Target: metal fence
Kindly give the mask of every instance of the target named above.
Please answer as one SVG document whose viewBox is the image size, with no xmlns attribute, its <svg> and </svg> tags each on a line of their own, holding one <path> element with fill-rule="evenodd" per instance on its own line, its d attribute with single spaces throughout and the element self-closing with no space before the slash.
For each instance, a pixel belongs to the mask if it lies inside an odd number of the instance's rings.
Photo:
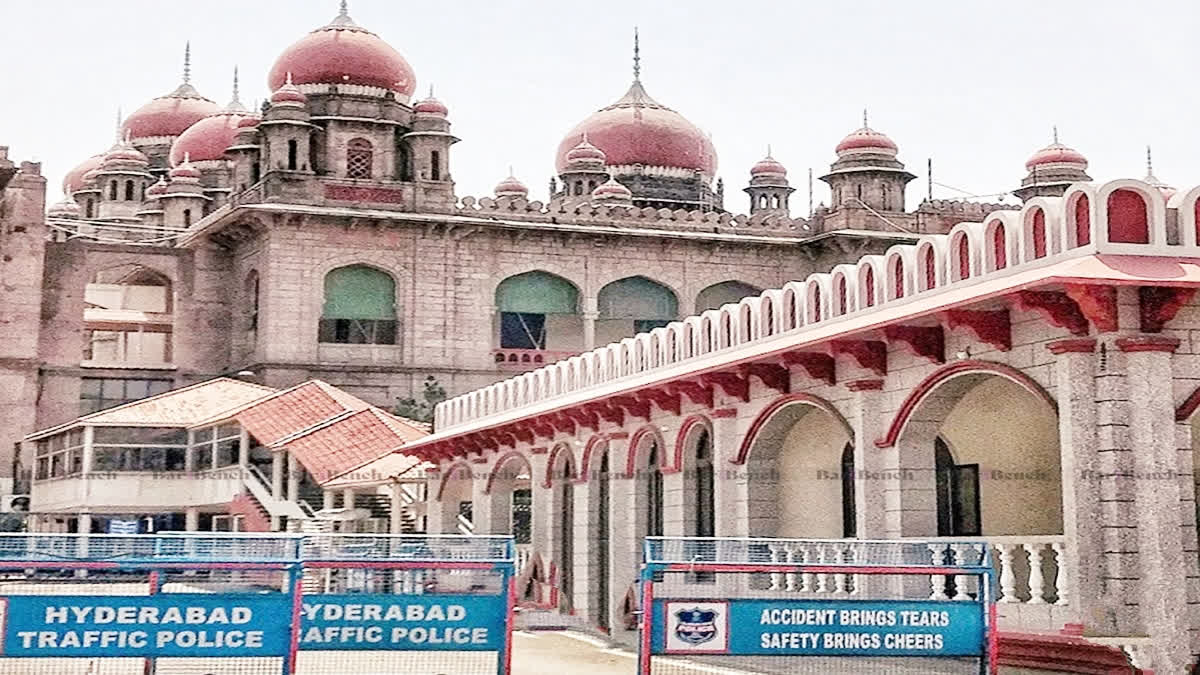
<svg viewBox="0 0 1200 675">
<path fill-rule="evenodd" d="M 699 672 L 754 673 L 995 673 L 995 609 L 988 547 L 981 542 L 943 542 L 831 540 L 683 538 L 647 538 L 644 544 L 641 580 L 642 610 L 638 666 L 643 675 L 681 675 Z"/>
<path fill-rule="evenodd" d="M 389 673 L 418 675 L 508 673 L 514 548 L 510 537 L 331 535 L 80 535 L 0 534 L 0 672 L 16 675 L 329 675 Z"/>
</svg>

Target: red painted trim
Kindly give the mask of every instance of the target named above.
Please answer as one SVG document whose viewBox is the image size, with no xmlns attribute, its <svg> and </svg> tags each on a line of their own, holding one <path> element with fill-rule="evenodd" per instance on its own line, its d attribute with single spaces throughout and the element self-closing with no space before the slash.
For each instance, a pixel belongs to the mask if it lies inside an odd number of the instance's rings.
<svg viewBox="0 0 1200 675">
<path fill-rule="evenodd" d="M 597 446 L 608 443 L 608 436 L 601 434 L 593 434 L 587 441 L 581 454 L 580 467 L 579 472 L 576 478 L 576 482 L 586 482 L 590 476 L 590 463 L 592 454 Z"/>
<path fill-rule="evenodd" d="M 545 446 L 538 446 L 530 448 L 530 454 L 536 455 L 545 454 L 548 452 L 548 448 Z"/>
<path fill-rule="evenodd" d="M 1086 336 L 1089 331 L 1089 322 L 1078 304 L 1069 296 L 1065 293 L 1057 291 L 1042 291 L 1022 290 L 1015 294 L 1017 304 L 1025 309 L 1038 312 L 1052 325 L 1066 329 L 1076 336 Z"/>
<path fill-rule="evenodd" d="M 677 416 L 681 414 L 682 401 L 679 393 L 671 391 L 667 391 L 666 387 L 658 388 L 652 387 L 638 392 L 638 396 L 645 400 L 655 403 L 662 411 L 671 413 Z"/>
<path fill-rule="evenodd" d="M 751 425 L 743 439 L 740 447 L 736 456 L 730 460 L 732 464 L 739 465 L 744 464 L 756 438 L 761 430 L 774 414 L 786 406 L 793 404 L 802 404 L 812 406 L 833 416 L 853 438 L 853 429 L 833 404 L 822 398 L 806 393 L 797 393 L 780 396 L 762 409 Z"/>
<path fill-rule="evenodd" d="M 727 396 L 739 399 L 743 402 L 749 402 L 749 382 L 747 378 L 734 372 L 724 371 L 711 372 L 701 376 L 701 381 L 708 385 L 714 385 L 720 388 Z"/>
<path fill-rule="evenodd" d="M 812 352 L 796 351 L 792 352 L 786 352 L 781 355 L 785 365 L 799 365 L 804 369 L 810 378 L 822 381 L 829 385 L 836 384 L 836 366 L 835 361 L 831 355 Z"/>
<path fill-rule="evenodd" d="M 294 674 L 296 670 L 301 628 L 301 619 L 303 604 L 303 595 L 302 591 L 303 573 L 298 573 L 292 587 L 293 599 L 289 645 L 289 651 L 287 669 L 289 674 Z"/>
<path fill-rule="evenodd" d="M 729 407 L 727 408 L 723 408 L 712 410 L 710 413 L 710 417 L 715 419 L 724 418 L 734 418 L 737 414 L 736 408 Z"/>
<path fill-rule="evenodd" d="M 619 432 L 612 432 L 607 434 L 607 438 L 610 440 L 619 440 L 628 439 L 630 435 L 628 432 L 621 431 Z"/>
<path fill-rule="evenodd" d="M 573 455 L 568 444 L 564 443 L 558 443 L 552 448 L 548 459 L 545 476 L 543 483 L 543 488 L 550 488 L 552 484 L 553 473 L 558 456 L 565 450 L 567 454 L 567 472 L 565 478 L 572 481 L 575 477 L 575 464 Z"/>
<path fill-rule="evenodd" d="M 828 343 L 833 356 L 846 355 L 851 356 L 860 367 L 870 370 L 880 377 L 887 375 L 887 348 L 885 343 L 871 340 L 833 340 Z"/>
<path fill-rule="evenodd" d="M 712 388 L 695 382 L 687 381 L 667 383 L 666 387 L 670 391 L 681 393 L 689 399 L 692 403 L 703 406 L 707 408 L 712 408 L 714 404 Z"/>
<path fill-rule="evenodd" d="M 647 422 L 650 422 L 650 406 L 647 401 L 639 399 L 635 396 L 631 395 L 618 395 L 611 398 L 613 402 L 631 416 L 640 418 Z"/>
<path fill-rule="evenodd" d="M 1140 327 L 1143 332 L 1150 333 L 1160 332 L 1167 322 L 1173 319 L 1180 309 L 1191 301 L 1198 289 L 1192 288 L 1154 286 L 1138 288 L 1139 296 Z"/>
<path fill-rule="evenodd" d="M 665 566 L 667 572 L 705 571 L 734 573 L 743 572 L 773 572 L 782 573 L 797 572 L 823 574 L 905 575 L 957 575 L 964 574 L 963 568 L 950 566 L 906 566 L 900 567 L 833 565 L 785 564 L 737 564 L 696 562 L 698 563 L 672 563 Z"/>
<path fill-rule="evenodd" d="M 904 401 L 884 436 L 874 442 L 878 448 L 888 448 L 894 446 L 911 416 L 927 396 L 945 382 L 960 376 L 977 373 L 996 375 L 1010 380 L 1043 399 L 1057 411 L 1057 403 L 1037 382 L 1021 371 L 1008 365 L 978 360 L 964 360 L 945 366 L 934 372 L 913 389 Z"/>
<path fill-rule="evenodd" d="M 503 673 L 511 673 L 511 666 L 513 647 L 512 643 L 513 639 L 514 618 L 516 602 L 516 580 L 515 575 L 509 577 L 507 598 L 504 652 L 502 656 L 503 660 Z"/>
<path fill-rule="evenodd" d="M 1174 353 L 1180 345 L 1180 339 L 1154 335 L 1140 335 L 1115 339 L 1116 346 L 1123 352 L 1161 352 Z"/>
<path fill-rule="evenodd" d="M 988 604 L 987 625 L 987 641 L 988 645 L 989 673 L 998 674 L 999 655 L 998 624 L 998 608 L 997 604 L 993 598 Z"/>
<path fill-rule="evenodd" d="M 1066 294 L 1078 305 L 1081 312 L 1096 328 L 1099 333 L 1116 331 L 1118 327 L 1117 296 L 1116 288 L 1108 285 L 1088 284 L 1065 284 Z"/>
<path fill-rule="evenodd" d="M 653 581 L 645 580 L 642 584 L 642 622 L 640 634 L 639 669 L 639 675 L 651 675 L 651 639 L 653 620 Z"/>
<path fill-rule="evenodd" d="M 626 470 L 623 477 L 631 478 L 635 475 L 637 462 L 638 449 L 645 435 L 653 435 L 659 447 L 659 465 L 657 469 L 661 470 L 666 467 L 667 447 L 658 429 L 652 425 L 644 425 L 633 434 L 629 442 L 627 455 Z"/>
<path fill-rule="evenodd" d="M 941 326 L 888 325 L 884 327 L 883 332 L 887 340 L 901 342 L 912 354 L 939 364 L 945 362 L 945 345 L 944 332 Z"/>
<path fill-rule="evenodd" d="M 712 425 L 710 420 L 702 415 L 693 415 L 683 420 L 676 436 L 675 446 L 673 471 L 681 471 L 684 448 L 689 436 L 690 432 L 698 426 L 703 427 L 709 432 L 711 439 L 712 433 Z"/>
<path fill-rule="evenodd" d="M 1069 338 L 1048 343 L 1046 346 L 1049 351 L 1054 354 L 1073 353 L 1092 353 L 1096 350 L 1097 340 L 1093 338 Z"/>
<path fill-rule="evenodd" d="M 744 365 L 745 377 L 754 376 L 760 379 L 763 385 L 785 394 L 790 392 L 790 370 L 785 366 L 769 363 L 757 362 Z"/>
<path fill-rule="evenodd" d="M 323 569 L 327 568 L 340 569 L 346 568 L 365 569 L 402 570 L 417 569 L 456 569 L 489 570 L 496 569 L 497 564 L 488 562 L 452 561 L 422 561 L 418 560 L 408 561 L 369 561 L 357 560 L 331 560 L 307 561 L 303 563 L 305 568 Z"/>
<path fill-rule="evenodd" d="M 853 392 L 868 391 L 875 391 L 882 390 L 884 383 L 882 379 L 863 379 L 846 382 L 845 386 L 848 390 Z"/>
<path fill-rule="evenodd" d="M 978 340 L 982 341 L 1001 351 L 1009 351 L 1012 347 L 1010 318 L 1008 310 L 979 310 L 951 309 L 942 313 L 948 325 L 951 329 L 962 327 L 969 328 Z"/>
<path fill-rule="evenodd" d="M 1176 410 L 1175 417 L 1176 421 L 1181 422 L 1187 421 L 1196 411 L 1200 406 L 1200 387 L 1197 387 L 1184 401 Z"/>
<path fill-rule="evenodd" d="M 514 457 L 521 459 L 528 471 L 532 474 L 532 466 L 528 459 L 519 451 L 514 450 L 506 453 L 498 458 L 494 464 L 492 470 L 489 474 L 485 485 L 484 494 L 487 495 L 491 493 L 494 482 L 504 464 Z"/>
</svg>

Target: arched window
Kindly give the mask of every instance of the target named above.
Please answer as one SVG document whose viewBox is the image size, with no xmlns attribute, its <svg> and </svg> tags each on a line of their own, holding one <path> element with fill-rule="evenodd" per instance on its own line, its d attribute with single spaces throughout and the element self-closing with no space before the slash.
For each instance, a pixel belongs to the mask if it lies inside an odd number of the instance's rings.
<svg viewBox="0 0 1200 675">
<path fill-rule="evenodd" d="M 694 536 L 701 537 L 715 537 L 715 500 L 713 456 L 711 436 L 707 430 L 702 430 L 697 441 L 696 449 L 695 482 L 695 491 Z"/>
<path fill-rule="evenodd" d="M 635 276 L 614 281 L 604 286 L 597 295 L 598 315 L 595 328 L 597 344 L 604 344 L 661 327 L 678 318 L 678 300 L 670 289 L 645 277 Z"/>
<path fill-rule="evenodd" d="M 131 180 L 126 180 L 124 187 L 124 197 L 125 201 L 134 201 L 134 182 Z"/>
<path fill-rule="evenodd" d="M 1143 196 L 1134 190 L 1118 189 L 1109 194 L 1107 204 L 1109 241 L 1115 243 L 1149 243 L 1150 237 L 1147 203 Z"/>
<path fill-rule="evenodd" d="M 1043 210 L 1039 208 L 1034 211 L 1032 219 L 1033 259 L 1039 259 L 1045 257 L 1047 253 L 1045 215 Z"/>
<path fill-rule="evenodd" d="M 810 283 L 810 296 L 812 304 L 811 321 L 815 323 L 823 320 L 822 301 L 821 286 L 817 283 Z"/>
<path fill-rule="evenodd" d="M 94 217 L 94 204 L 91 198 L 85 200 L 85 218 L 89 218 L 89 219 Z"/>
<path fill-rule="evenodd" d="M 929 246 L 924 249 L 924 271 L 925 289 L 927 290 L 935 288 L 937 284 L 936 271 L 936 256 L 932 246 Z"/>
<path fill-rule="evenodd" d="M 440 152 L 434 149 L 430 154 L 430 176 L 431 180 L 437 181 L 441 180 L 442 174 Z"/>
<path fill-rule="evenodd" d="M 836 297 L 837 299 L 837 314 L 841 315 L 847 313 L 847 287 L 846 280 L 844 275 L 839 275 L 837 279 Z"/>
<path fill-rule="evenodd" d="M 711 285 L 705 288 L 697 295 L 696 304 L 696 313 L 698 314 L 710 309 L 716 309 L 726 304 L 735 303 L 746 297 L 761 294 L 761 289 L 739 281 L 730 280 Z"/>
<path fill-rule="evenodd" d="M 396 334 L 395 282 L 390 275 L 380 270 L 364 265 L 352 265 L 331 270 L 326 276 L 324 283 L 324 304 L 318 332 L 318 342 L 348 344 L 396 344 Z"/>
<path fill-rule="evenodd" d="M 1003 223 L 996 223 L 992 233 L 992 241 L 994 265 L 996 270 L 1004 269 L 1007 265 L 1007 246 L 1005 228 Z"/>
<path fill-rule="evenodd" d="M 373 174 L 373 150 L 370 142 L 362 138 L 355 138 L 347 143 L 346 160 L 346 174 L 349 179 L 370 179 Z"/>
<path fill-rule="evenodd" d="M 581 340 L 582 324 L 578 316 L 578 291 L 568 280 L 543 271 L 532 271 L 507 278 L 498 285 L 495 294 L 496 308 L 500 315 L 500 347 L 507 349 L 525 349 L 544 350 L 570 346 Z"/>
<path fill-rule="evenodd" d="M 895 255 L 893 265 L 893 299 L 900 299 L 905 296 L 904 275 L 904 266 L 903 259 Z"/>
<path fill-rule="evenodd" d="M 842 497 L 842 510 L 843 536 L 849 538 L 856 536 L 856 513 L 855 480 L 854 447 L 852 443 L 847 443 L 843 450 L 841 459 Z"/>
<path fill-rule="evenodd" d="M 882 204 L 882 208 L 885 210 L 891 210 L 891 199 L 890 192 L 889 188 L 887 184 L 881 184 Z"/>
<path fill-rule="evenodd" d="M 967 279 L 971 277 L 970 260 L 970 252 L 969 243 L 966 235 L 960 235 L 957 240 L 956 244 L 958 279 Z"/>
<path fill-rule="evenodd" d="M 251 184 L 258 183 L 261 179 L 261 166 L 259 162 L 252 162 L 250 169 L 250 180 Z"/>
<path fill-rule="evenodd" d="M 298 143 L 295 139 L 287 140 L 288 155 L 287 158 L 287 170 L 298 170 Z"/>
<path fill-rule="evenodd" d="M 183 224 L 185 228 L 188 227 L 192 224 L 192 211 L 189 209 L 184 209 L 182 213 Z"/>
<path fill-rule="evenodd" d="M 866 307 L 874 307 L 876 295 L 875 290 L 875 275 L 873 266 L 868 265 L 864 274 L 864 285 L 863 294 L 864 302 Z"/>
<path fill-rule="evenodd" d="M 981 536 L 981 520 L 979 482 L 979 464 L 957 465 L 945 440 L 940 436 L 935 439 L 935 451 L 937 518 L 938 536 Z"/>
<path fill-rule="evenodd" d="M 109 201 L 116 201 L 118 196 L 118 190 L 117 181 L 114 180 L 109 182 Z"/>
<path fill-rule="evenodd" d="M 127 264 L 98 271 L 84 289 L 83 325 L 84 329 L 83 360 L 93 364 L 129 367 L 161 366 L 173 362 L 173 294 L 171 280 L 161 273 L 139 265 Z"/>
<path fill-rule="evenodd" d="M 1075 242 L 1076 246 L 1084 246 L 1090 244 L 1090 202 L 1086 195 L 1080 194 L 1076 201 L 1073 215 L 1075 238 Z"/>
<path fill-rule="evenodd" d="M 657 441 L 653 440 L 649 448 L 647 462 L 647 501 L 645 529 L 645 536 L 663 536 L 663 478 L 660 466 L 660 452 Z"/>
</svg>

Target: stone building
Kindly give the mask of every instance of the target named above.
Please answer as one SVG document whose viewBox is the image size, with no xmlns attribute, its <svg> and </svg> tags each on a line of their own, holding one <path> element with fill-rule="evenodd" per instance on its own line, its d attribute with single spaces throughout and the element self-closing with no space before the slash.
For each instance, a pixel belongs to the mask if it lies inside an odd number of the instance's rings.
<svg viewBox="0 0 1200 675">
<path fill-rule="evenodd" d="M 744 181 L 753 205 L 745 215 L 728 211 L 714 144 L 696 125 L 648 94 L 637 65 L 628 93 L 571 128 L 556 150 L 557 171 L 544 202 L 512 175 L 499 182 L 492 197 L 459 196 L 455 190 L 451 114 L 434 96 L 418 97 L 415 71 L 395 48 L 351 19 L 344 3 L 336 16 L 283 50 L 267 76 L 273 93 L 258 111 L 240 102 L 236 74 L 229 103 L 222 106 L 193 87 L 187 51 L 180 84 L 121 119 L 111 147 L 84 160 L 63 181 L 64 200 L 45 208 L 45 183 L 32 163 L 15 170 L 5 159 L 2 224 L 4 351 L 3 436 L 0 440 L 0 496 L 27 492 L 33 449 L 16 445 L 26 435 L 116 405 L 222 375 L 249 372 L 258 384 L 281 389 L 316 378 L 382 408 L 418 392 L 430 375 L 453 396 L 751 295 L 975 219 L 1002 206 L 926 200 L 910 210 L 903 195 L 909 179 L 893 139 L 865 126 L 839 143 L 827 182 L 843 197 L 811 214 L 793 214 L 786 168 L 772 157 L 755 164 Z M 1030 163 L 1063 163 L 1040 153 Z M 1057 181 L 1038 190 L 1065 190 Z"/>
</svg>

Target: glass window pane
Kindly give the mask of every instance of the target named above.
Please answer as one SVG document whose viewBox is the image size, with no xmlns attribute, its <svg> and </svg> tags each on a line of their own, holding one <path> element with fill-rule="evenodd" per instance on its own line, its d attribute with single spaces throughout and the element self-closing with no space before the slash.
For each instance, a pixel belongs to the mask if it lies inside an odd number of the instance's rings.
<svg viewBox="0 0 1200 675">
<path fill-rule="evenodd" d="M 149 387 L 149 381 L 145 380 L 130 379 L 125 381 L 125 398 L 132 400 L 148 397 Z"/>
<path fill-rule="evenodd" d="M 81 381 L 81 398 L 100 398 L 101 384 L 102 380 L 95 378 L 83 378 Z"/>
<path fill-rule="evenodd" d="M 149 380 L 148 395 L 153 396 L 171 390 L 173 383 L 171 380 Z"/>
<path fill-rule="evenodd" d="M 105 399 L 114 400 L 123 400 L 125 397 L 125 381 L 118 379 L 105 379 L 101 381 L 101 397 Z"/>
</svg>

